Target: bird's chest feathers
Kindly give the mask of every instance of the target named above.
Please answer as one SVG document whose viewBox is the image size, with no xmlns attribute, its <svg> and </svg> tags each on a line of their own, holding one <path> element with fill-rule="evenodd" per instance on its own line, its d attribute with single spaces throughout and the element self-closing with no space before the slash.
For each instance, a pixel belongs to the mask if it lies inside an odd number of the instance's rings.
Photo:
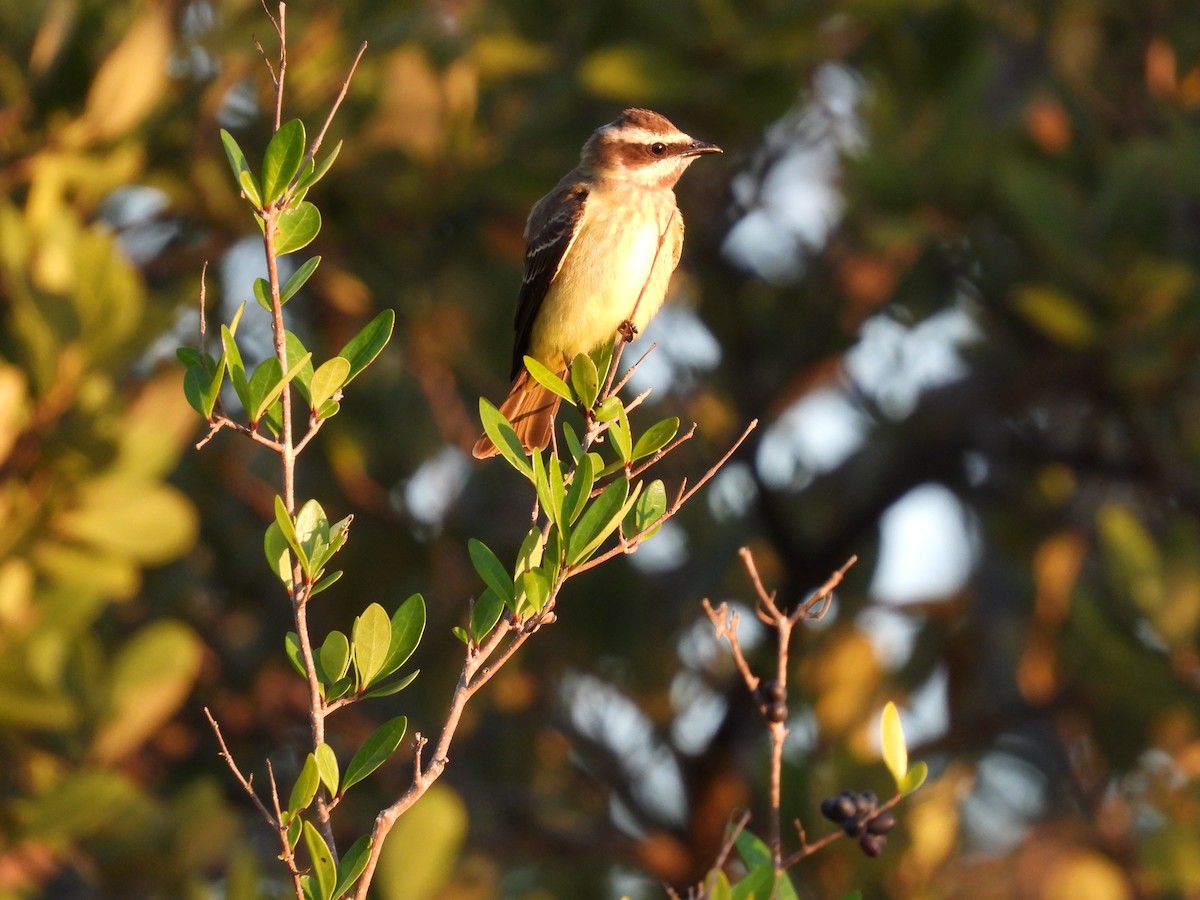
<svg viewBox="0 0 1200 900">
<path fill-rule="evenodd" d="M 589 197 L 581 225 L 550 288 L 532 340 L 546 351 L 559 351 L 568 359 L 578 353 L 587 352 L 608 339 L 625 319 L 630 318 L 641 331 L 662 304 L 671 273 L 678 257 L 681 230 L 672 192 L 650 192 L 634 188 L 597 199 L 596 193 Z"/>
</svg>

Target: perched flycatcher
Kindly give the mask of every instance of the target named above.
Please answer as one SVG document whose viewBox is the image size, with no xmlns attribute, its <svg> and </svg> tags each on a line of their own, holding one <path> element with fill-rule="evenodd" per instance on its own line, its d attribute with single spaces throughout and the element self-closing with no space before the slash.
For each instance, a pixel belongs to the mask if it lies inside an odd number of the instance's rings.
<svg viewBox="0 0 1200 900">
<path fill-rule="evenodd" d="M 529 355 L 564 378 L 575 355 L 589 352 L 613 337 L 626 320 L 641 332 L 662 305 L 670 277 L 680 258 L 685 230 L 672 188 L 698 155 L 721 152 L 717 146 L 693 139 L 656 112 L 628 108 L 614 121 L 598 129 L 583 146 L 580 163 L 533 207 L 525 228 L 524 274 L 515 317 L 515 336 L 511 392 L 499 408 L 511 423 L 526 450 L 548 446 L 560 398 L 530 377 L 522 359 Z M 472 449 L 477 458 L 491 457 L 498 451 L 485 434 Z"/>
</svg>

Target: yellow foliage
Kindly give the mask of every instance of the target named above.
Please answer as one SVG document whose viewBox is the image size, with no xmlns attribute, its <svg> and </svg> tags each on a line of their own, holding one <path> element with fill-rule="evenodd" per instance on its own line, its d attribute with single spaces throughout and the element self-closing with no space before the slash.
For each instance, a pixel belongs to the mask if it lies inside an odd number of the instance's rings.
<svg viewBox="0 0 1200 900">
<path fill-rule="evenodd" d="M 83 114 L 66 136 L 67 143 L 113 140 L 125 134 L 138 125 L 158 102 L 167 84 L 167 64 L 173 41 L 168 5 L 152 4 L 142 15 L 103 62 L 91 85 Z"/>
</svg>

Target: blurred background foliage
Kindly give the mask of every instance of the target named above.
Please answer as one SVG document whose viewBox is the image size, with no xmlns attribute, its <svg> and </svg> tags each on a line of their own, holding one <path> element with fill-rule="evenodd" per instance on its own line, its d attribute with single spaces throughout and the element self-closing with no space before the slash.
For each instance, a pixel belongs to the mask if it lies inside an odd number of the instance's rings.
<svg viewBox="0 0 1200 900">
<path fill-rule="evenodd" d="M 381 307 L 398 311 L 398 337 L 301 462 L 300 493 L 355 521 L 343 581 L 316 605 L 318 636 L 378 599 L 390 608 L 417 589 L 431 602 L 420 680 L 404 694 L 335 717 L 331 742 L 348 755 L 380 720 L 403 712 L 419 731 L 434 732 L 461 658 L 450 634 L 476 585 L 464 549 L 468 535 L 515 549 L 530 501 L 501 465 L 476 465 L 462 453 L 476 435 L 476 397 L 503 393 L 526 210 L 574 163 L 585 136 L 627 105 L 651 105 L 727 154 L 692 168 L 679 189 L 689 234 L 674 299 L 642 345 L 658 340 L 640 383 L 656 387 L 653 412 L 699 421 L 702 433 L 670 462 L 676 477 L 701 473 L 751 417 L 763 423 L 705 497 L 638 555 L 593 572 L 566 597 L 559 619 L 475 701 L 445 780 L 394 832 L 377 882 L 380 897 L 651 897 L 704 872 L 734 806 L 763 809 L 764 731 L 722 648 L 714 646 L 697 602 L 750 597 L 735 548 L 752 545 L 763 577 L 794 604 L 853 553 L 861 555 L 828 621 L 808 631 L 795 656 L 785 809 L 818 835 L 817 801 L 842 788 L 886 788 L 872 734 L 885 699 L 899 701 L 915 757 L 929 760 L 935 777 L 901 809 L 901 826 L 878 862 L 838 844 L 793 872 L 804 896 L 1057 897 L 1195 896 L 1200 880 L 1200 476 L 1200 283 L 1200 8 L 1180 0 L 935 0 L 556 2 L 541 0 L 339 1 L 290 6 L 287 114 L 319 126 L 360 41 L 371 43 L 333 132 L 347 146 L 314 197 L 327 223 L 315 249 L 325 257 L 292 323 L 318 357 L 331 354 Z M 209 260 L 209 320 L 228 321 L 258 272 L 253 226 L 236 198 L 216 132 L 225 126 L 256 156 L 269 137 L 269 82 L 251 36 L 275 53 L 270 23 L 251 0 L 53 0 L 0 4 L 0 897 L 271 897 L 279 886 L 267 835 L 221 765 L 199 709 L 211 705 L 243 767 L 261 773 L 268 754 L 286 785 L 303 759 L 305 692 L 281 653 L 289 613 L 259 551 L 276 482 L 265 453 L 226 434 L 195 454 L 202 431 L 183 401 L 173 346 L 196 341 L 200 264 Z M 407 780 L 405 765 L 384 767 L 339 820 L 346 846 Z M 251 302 L 240 337 L 266 327 Z"/>
</svg>

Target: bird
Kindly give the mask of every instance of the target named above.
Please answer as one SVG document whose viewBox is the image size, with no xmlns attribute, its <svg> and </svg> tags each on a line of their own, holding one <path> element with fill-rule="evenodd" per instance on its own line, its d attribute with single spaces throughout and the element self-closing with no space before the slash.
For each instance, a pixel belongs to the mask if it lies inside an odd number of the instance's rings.
<svg viewBox="0 0 1200 900">
<path fill-rule="evenodd" d="M 680 259 L 685 229 L 673 189 L 685 170 L 701 155 L 723 152 L 714 144 L 694 139 L 657 112 L 636 107 L 624 110 L 615 120 L 597 129 L 583 145 L 579 164 L 533 207 L 526 224 L 523 276 L 517 303 L 510 392 L 499 408 L 512 425 L 526 453 L 549 445 L 560 398 L 531 377 L 523 362 L 527 354 L 564 379 L 575 356 L 592 351 L 631 325 L 634 334 L 643 330 L 664 302 L 669 280 Z M 474 445 L 472 455 L 483 460 L 499 451 L 485 433 Z"/>
</svg>

